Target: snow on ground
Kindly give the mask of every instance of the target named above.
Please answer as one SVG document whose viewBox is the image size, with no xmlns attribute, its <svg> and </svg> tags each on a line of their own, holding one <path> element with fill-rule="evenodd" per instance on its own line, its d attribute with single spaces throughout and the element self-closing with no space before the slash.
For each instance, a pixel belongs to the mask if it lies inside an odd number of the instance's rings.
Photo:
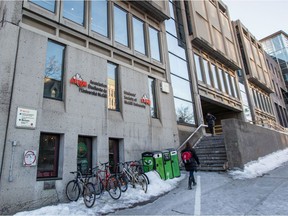
<svg viewBox="0 0 288 216">
<path fill-rule="evenodd" d="M 73 202 L 44 207 L 31 211 L 25 211 L 15 214 L 15 216 L 46 215 L 67 215 L 71 216 L 76 215 L 97 215 L 106 214 L 110 212 L 113 212 L 118 209 L 130 207 L 137 203 L 148 201 L 152 198 L 163 194 L 170 191 L 176 187 L 180 181 L 184 179 L 186 175 L 182 174 L 179 178 L 176 178 L 165 180 L 160 179 L 158 174 L 152 171 L 145 174 L 148 176 L 150 183 L 146 194 L 141 188 L 133 188 L 129 186 L 128 190 L 121 194 L 120 200 L 114 200 L 109 196 L 108 192 L 104 192 L 104 194 L 98 199 L 96 201 L 93 207 L 89 209 L 84 205 L 83 199 L 79 199 L 77 202 Z"/>
<path fill-rule="evenodd" d="M 233 179 L 248 179 L 255 178 L 264 174 L 276 168 L 281 166 L 283 164 L 288 161 L 288 147 L 287 149 L 278 151 L 270 154 L 263 157 L 258 158 L 258 160 L 252 161 L 246 164 L 245 165 L 243 170 L 234 170 L 229 172 L 230 175 L 232 175 Z"/>
<path fill-rule="evenodd" d="M 127 191 L 121 195 L 120 200 L 113 200 L 106 191 L 100 199 L 96 199 L 94 206 L 90 209 L 85 206 L 82 199 L 78 200 L 77 202 L 73 202 L 44 207 L 31 211 L 25 211 L 15 214 L 15 216 L 45 215 L 67 215 L 71 216 L 78 215 L 98 215 L 105 214 L 116 211 L 117 209 L 128 208 L 133 206 L 134 204 L 147 201 L 155 197 L 163 194 L 170 191 L 176 187 L 182 179 L 183 180 L 186 176 L 186 174 L 182 174 L 181 177 L 177 178 L 170 179 L 165 181 L 159 178 L 157 174 L 151 171 L 151 172 L 146 173 L 151 183 L 148 186 L 148 190 L 146 194 L 139 188 L 133 188 L 129 187 Z M 264 157 L 262 157 L 255 161 L 250 162 L 245 165 L 243 170 L 233 170 L 228 173 L 235 179 L 244 179 L 255 178 L 264 174 L 280 166 L 288 161 L 288 147 L 287 149 L 275 152 Z"/>
</svg>

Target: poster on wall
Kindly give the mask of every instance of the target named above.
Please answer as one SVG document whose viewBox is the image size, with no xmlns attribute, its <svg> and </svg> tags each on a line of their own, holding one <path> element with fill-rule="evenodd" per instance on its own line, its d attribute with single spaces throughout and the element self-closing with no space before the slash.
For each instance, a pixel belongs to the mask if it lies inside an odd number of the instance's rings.
<svg viewBox="0 0 288 216">
<path fill-rule="evenodd" d="M 37 160 L 36 151 L 34 150 L 27 150 L 23 152 L 25 153 L 24 154 L 23 165 L 26 166 L 36 166 L 36 158 Z"/>
<path fill-rule="evenodd" d="M 16 123 L 16 127 L 20 128 L 35 129 L 36 127 L 37 110 L 30 109 L 18 107 L 17 110 Z"/>
</svg>

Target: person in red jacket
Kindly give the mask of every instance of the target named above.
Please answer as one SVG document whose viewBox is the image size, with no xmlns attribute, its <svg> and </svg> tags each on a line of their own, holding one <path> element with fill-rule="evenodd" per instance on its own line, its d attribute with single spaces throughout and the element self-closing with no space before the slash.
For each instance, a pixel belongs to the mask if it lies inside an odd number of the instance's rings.
<svg viewBox="0 0 288 216">
<path fill-rule="evenodd" d="M 184 163 L 185 169 L 185 170 L 189 172 L 188 187 L 189 190 L 193 189 L 192 188 L 192 182 L 194 187 L 196 184 L 195 177 L 194 179 L 194 174 L 195 170 L 197 173 L 197 166 L 201 165 L 200 164 L 199 159 L 195 150 L 195 149 L 192 148 L 188 142 L 185 147 L 181 152 L 182 162 Z M 185 159 L 184 161 L 184 157 L 187 157 L 188 159 Z M 190 152 L 191 156 L 189 156 L 189 154 Z M 189 159 L 189 158 L 190 157 L 192 158 Z M 185 155 L 186 153 L 186 156 Z"/>
</svg>

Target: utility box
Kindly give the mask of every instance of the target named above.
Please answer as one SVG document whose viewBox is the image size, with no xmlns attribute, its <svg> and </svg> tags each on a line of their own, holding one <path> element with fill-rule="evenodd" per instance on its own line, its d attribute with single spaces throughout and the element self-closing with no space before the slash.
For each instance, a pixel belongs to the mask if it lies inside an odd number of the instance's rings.
<svg viewBox="0 0 288 216">
<path fill-rule="evenodd" d="M 163 156 L 163 160 L 165 173 L 165 179 L 172 179 L 174 178 L 172 169 L 171 158 L 170 152 L 167 150 L 163 150 L 162 152 Z"/>
<path fill-rule="evenodd" d="M 143 169 L 145 173 L 150 171 L 154 169 L 154 162 L 153 153 L 151 152 L 146 152 L 142 153 L 142 159 Z"/>
<path fill-rule="evenodd" d="M 161 178 L 161 179 L 166 180 L 165 172 L 164 167 L 163 159 L 163 155 L 161 151 L 155 151 L 153 152 L 154 164 L 154 168 L 159 174 Z"/>
<path fill-rule="evenodd" d="M 178 153 L 176 149 L 170 148 L 171 149 L 166 149 L 170 152 L 171 160 L 171 164 L 174 178 L 175 177 L 180 177 L 181 175 L 180 168 L 179 164 Z"/>
</svg>

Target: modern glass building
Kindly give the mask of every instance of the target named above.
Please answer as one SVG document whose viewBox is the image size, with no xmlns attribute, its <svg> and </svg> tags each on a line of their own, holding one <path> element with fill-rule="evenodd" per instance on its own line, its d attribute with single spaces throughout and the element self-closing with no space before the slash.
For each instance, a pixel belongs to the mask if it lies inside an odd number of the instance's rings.
<svg viewBox="0 0 288 216">
<path fill-rule="evenodd" d="M 266 37 L 260 40 L 264 50 L 277 62 L 281 69 L 282 74 L 287 88 L 288 86 L 288 34 L 282 31 L 279 31 Z M 284 94 L 285 99 L 286 103 L 286 107 L 288 104 L 288 95 Z"/>
</svg>

